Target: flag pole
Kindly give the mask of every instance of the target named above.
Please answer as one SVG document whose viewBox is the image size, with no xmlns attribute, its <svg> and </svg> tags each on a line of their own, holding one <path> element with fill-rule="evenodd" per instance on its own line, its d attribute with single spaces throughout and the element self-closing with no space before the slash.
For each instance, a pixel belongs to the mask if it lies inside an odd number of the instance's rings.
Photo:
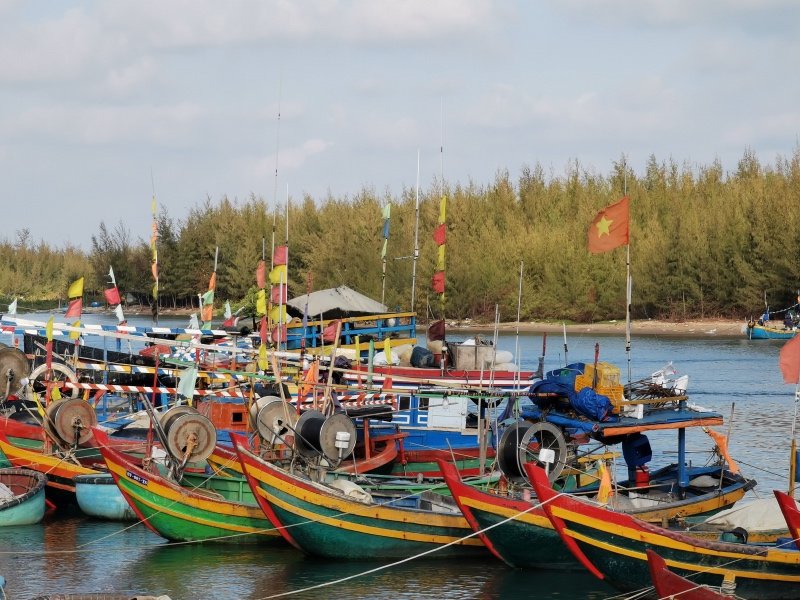
<svg viewBox="0 0 800 600">
<path fill-rule="evenodd" d="M 631 315 L 632 293 L 632 281 L 630 267 L 630 242 L 626 247 L 626 350 L 628 373 L 628 384 L 630 384 L 632 379 L 631 354 Z"/>
</svg>

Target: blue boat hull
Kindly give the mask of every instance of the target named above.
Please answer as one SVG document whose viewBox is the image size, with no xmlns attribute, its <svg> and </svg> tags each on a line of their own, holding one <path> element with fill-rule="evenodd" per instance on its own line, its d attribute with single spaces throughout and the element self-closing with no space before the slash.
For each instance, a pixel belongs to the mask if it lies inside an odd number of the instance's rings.
<svg viewBox="0 0 800 600">
<path fill-rule="evenodd" d="M 110 472 L 96 475 L 82 475 L 75 478 L 76 497 L 80 509 L 89 516 L 108 520 L 123 521 L 136 521 L 137 517 L 114 481 Z"/>
<path fill-rule="evenodd" d="M 799 332 L 796 330 L 788 330 L 755 324 L 755 325 L 747 327 L 745 332 L 749 339 L 791 339 Z"/>
</svg>

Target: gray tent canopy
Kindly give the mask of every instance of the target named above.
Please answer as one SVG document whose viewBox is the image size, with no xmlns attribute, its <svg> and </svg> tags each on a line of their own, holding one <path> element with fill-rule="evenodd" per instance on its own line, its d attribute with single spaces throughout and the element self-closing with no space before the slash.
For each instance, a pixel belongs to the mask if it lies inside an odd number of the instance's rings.
<svg viewBox="0 0 800 600">
<path fill-rule="evenodd" d="M 333 319 L 342 317 L 375 314 L 385 314 L 389 312 L 386 306 L 346 286 L 333 288 L 314 292 L 291 299 L 287 303 L 287 311 L 294 316 L 301 317 L 307 308 L 309 319 L 317 319 L 321 313 L 324 319 Z"/>
</svg>

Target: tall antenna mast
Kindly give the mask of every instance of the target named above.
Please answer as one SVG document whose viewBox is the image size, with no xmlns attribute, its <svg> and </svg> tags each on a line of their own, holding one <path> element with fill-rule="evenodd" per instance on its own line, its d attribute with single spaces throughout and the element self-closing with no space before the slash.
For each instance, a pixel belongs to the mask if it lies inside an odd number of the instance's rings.
<svg viewBox="0 0 800 600">
<path fill-rule="evenodd" d="M 279 95 L 277 121 L 276 134 L 276 145 L 275 168 L 273 199 L 273 221 L 272 228 L 271 251 L 272 256 L 270 269 L 274 269 L 274 255 L 275 245 L 276 225 L 278 205 L 277 195 L 278 175 L 278 166 L 280 142 L 281 99 L 282 91 L 282 79 L 279 84 Z"/>
<path fill-rule="evenodd" d="M 415 197 L 415 219 L 414 242 L 414 248 L 412 266 L 412 279 L 411 302 L 411 311 L 415 312 L 416 282 L 416 271 L 419 254 L 419 201 L 420 179 L 420 151 L 418 148 L 417 165 L 416 192 Z"/>
</svg>

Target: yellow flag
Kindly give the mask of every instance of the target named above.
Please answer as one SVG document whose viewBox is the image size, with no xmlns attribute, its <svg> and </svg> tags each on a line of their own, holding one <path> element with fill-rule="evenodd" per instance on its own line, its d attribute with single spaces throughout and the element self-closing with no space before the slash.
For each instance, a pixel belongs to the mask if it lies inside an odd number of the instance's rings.
<svg viewBox="0 0 800 600">
<path fill-rule="evenodd" d="M 274 324 L 280 323 L 284 324 L 288 322 L 288 314 L 285 305 L 276 305 L 271 308 L 269 315 L 270 321 Z"/>
<path fill-rule="evenodd" d="M 446 223 L 446 196 L 443 195 L 440 202 L 440 206 L 439 223 Z"/>
<path fill-rule="evenodd" d="M 602 504 L 606 504 L 612 491 L 610 475 L 605 465 L 605 461 L 599 461 L 598 464 L 599 468 L 600 482 L 597 501 Z"/>
<path fill-rule="evenodd" d="M 445 271 L 445 245 L 438 246 L 437 255 L 437 262 L 436 271 Z"/>
<path fill-rule="evenodd" d="M 270 271 L 269 276 L 269 280 L 271 284 L 276 285 L 287 282 L 287 269 L 286 265 L 277 265 Z"/>
<path fill-rule="evenodd" d="M 53 336 L 54 318 L 51 316 L 46 325 L 46 335 L 47 341 L 51 341 L 53 340 Z"/>
<path fill-rule="evenodd" d="M 51 400 L 53 401 L 57 401 L 62 399 L 62 394 L 61 396 L 60 388 L 56 385 L 54 385 L 51 389 Z"/>
<path fill-rule="evenodd" d="M 81 277 L 78 279 L 69 286 L 67 297 L 71 299 L 83 296 L 84 282 L 84 277 Z"/>
<path fill-rule="evenodd" d="M 262 343 L 259 348 L 259 354 L 257 363 L 260 370 L 266 370 L 268 365 L 267 356 L 267 351 L 266 344 Z"/>
<path fill-rule="evenodd" d="M 257 315 L 265 315 L 267 311 L 267 307 L 265 290 L 261 289 L 257 293 L 256 307 L 256 311 Z"/>
<path fill-rule="evenodd" d="M 387 364 L 392 364 L 391 342 L 391 338 L 386 337 L 384 343 L 384 353 L 386 358 Z"/>
<path fill-rule="evenodd" d="M 75 340 L 76 340 L 81 337 L 81 332 L 79 331 L 71 331 L 69 334 L 70 339 Z M 81 324 L 80 320 L 76 320 L 76 321 L 72 323 L 72 327 L 79 327 L 82 325 Z"/>
</svg>

